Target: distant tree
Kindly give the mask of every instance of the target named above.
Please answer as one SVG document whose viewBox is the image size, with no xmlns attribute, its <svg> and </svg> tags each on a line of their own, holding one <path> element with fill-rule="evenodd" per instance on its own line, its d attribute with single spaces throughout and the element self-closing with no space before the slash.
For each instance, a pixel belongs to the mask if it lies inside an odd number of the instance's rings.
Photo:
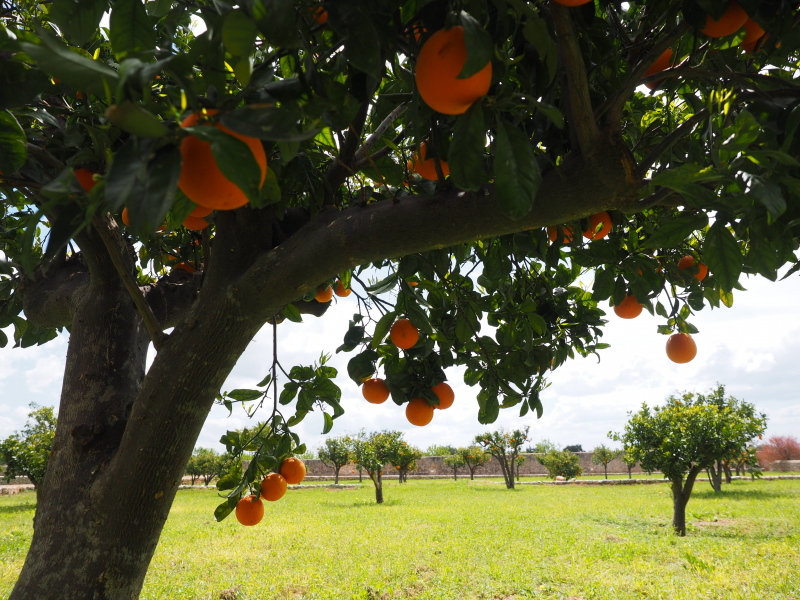
<svg viewBox="0 0 800 600">
<path fill-rule="evenodd" d="M 519 456 L 515 458 L 516 474 L 516 479 L 518 483 L 520 480 L 520 467 L 524 464 L 526 460 L 526 456 Z"/>
<path fill-rule="evenodd" d="M 470 471 L 470 479 L 474 481 L 474 473 L 477 468 L 491 461 L 491 454 L 488 453 L 480 447 L 474 445 L 464 448 L 459 448 L 458 452 L 464 460 L 464 463 Z"/>
<path fill-rule="evenodd" d="M 619 450 L 615 450 L 608 448 L 603 444 L 601 444 L 594 449 L 591 460 L 592 464 L 604 466 L 604 471 L 605 479 L 608 479 L 607 474 L 607 467 L 610 462 L 619 456 L 621 452 Z"/>
<path fill-rule="evenodd" d="M 199 447 L 194 450 L 187 466 L 186 473 L 191 476 L 191 482 L 193 486 L 196 478 L 202 478 L 206 487 L 214 477 L 220 477 L 224 472 L 226 474 L 229 460 L 212 449 Z"/>
<path fill-rule="evenodd" d="M 444 457 L 443 461 L 445 465 L 453 468 L 454 480 L 457 480 L 457 469 L 466 465 L 464 457 L 461 453 L 457 451 L 456 453 L 449 456 Z"/>
<path fill-rule="evenodd" d="M 388 456 L 389 463 L 397 469 L 399 478 L 399 483 L 403 483 L 407 482 L 407 474 L 417 469 L 416 461 L 423 456 L 423 452 L 418 448 L 408 445 L 402 438 L 402 433 L 393 431 L 394 437 L 389 447 Z"/>
<path fill-rule="evenodd" d="M 295 457 L 305 461 L 305 460 L 309 460 L 318 459 L 318 449 L 308 449 L 304 452 L 299 454 L 295 454 Z"/>
<path fill-rule="evenodd" d="M 528 439 L 529 426 L 523 429 L 519 429 L 509 432 L 501 429 L 476 436 L 475 443 L 482 447 L 499 461 L 507 489 L 514 489 L 514 475 L 515 461 L 519 454 L 522 446 Z"/>
<path fill-rule="evenodd" d="M 350 447 L 352 451 L 353 461 L 367 472 L 375 487 L 376 503 L 383 503 L 382 477 L 384 466 L 390 462 L 389 458 L 394 449 L 397 436 L 402 435 L 397 432 L 384 431 L 382 432 L 374 432 L 367 435 L 362 433 L 350 439 Z"/>
<path fill-rule="evenodd" d="M 632 468 L 634 468 L 638 462 L 635 454 L 630 451 L 622 450 L 620 456 L 621 460 L 626 466 L 628 470 L 629 475 L 629 479 L 632 479 Z"/>
<path fill-rule="evenodd" d="M 724 388 L 720 386 L 707 396 L 685 393 L 680 397 L 670 396 L 664 406 L 651 408 L 644 404 L 639 412 L 632 414 L 622 434 L 614 434 L 612 438 L 623 443 L 624 451 L 636 459 L 647 472 L 661 471 L 672 483 L 673 501 L 673 527 L 677 534 L 682 536 L 686 535 L 685 510 L 698 474 L 728 456 L 737 448 L 741 451 L 743 445 L 763 434 L 767 417 L 749 409 L 750 417 L 743 419 L 743 411 L 737 409 L 745 403 L 719 402 L 717 397 L 724 394 Z M 744 450 L 748 456 L 748 462 L 755 462 L 755 448 L 750 444 Z"/>
<path fill-rule="evenodd" d="M 530 445 L 523 451 L 526 453 L 538 453 L 545 454 L 551 450 L 559 450 L 558 446 L 553 442 L 547 439 L 543 439 L 535 444 Z"/>
<path fill-rule="evenodd" d="M 338 437 L 326 438 L 324 444 L 317 451 L 317 457 L 327 466 L 334 469 L 335 475 L 335 484 L 339 484 L 339 477 L 340 469 L 352 460 L 352 438 L 348 438 L 344 436 Z"/>
<path fill-rule="evenodd" d="M 564 451 L 552 450 L 544 455 L 536 455 L 537 461 L 545 467 L 548 472 L 548 476 L 552 479 L 561 476 L 568 480 L 579 477 L 582 473 L 582 469 L 580 466 L 580 461 L 576 454 L 565 449 Z"/>
<path fill-rule="evenodd" d="M 564 451 L 573 452 L 573 453 L 582 452 L 584 451 L 581 444 L 577 444 L 575 445 L 569 445 L 564 448 Z"/>
<path fill-rule="evenodd" d="M 757 449 L 757 455 L 760 462 L 767 470 L 771 469 L 772 465 L 775 461 L 792 460 L 800 460 L 800 442 L 795 436 L 781 436 L 775 435 L 770 437 L 768 441 Z M 737 476 L 739 473 L 739 466 L 737 463 Z"/>
<path fill-rule="evenodd" d="M 49 458 L 53 444 L 57 420 L 53 407 L 39 407 L 36 403 L 31 403 L 26 424 L 22 430 L 14 433 L 0 443 L 0 463 L 6 464 L 4 477 L 7 483 L 19 476 L 24 476 L 28 478 L 37 490 L 45 475 Z"/>
<path fill-rule="evenodd" d="M 424 452 L 424 456 L 447 456 L 455 454 L 458 448 L 450 445 L 430 445 Z"/>
</svg>

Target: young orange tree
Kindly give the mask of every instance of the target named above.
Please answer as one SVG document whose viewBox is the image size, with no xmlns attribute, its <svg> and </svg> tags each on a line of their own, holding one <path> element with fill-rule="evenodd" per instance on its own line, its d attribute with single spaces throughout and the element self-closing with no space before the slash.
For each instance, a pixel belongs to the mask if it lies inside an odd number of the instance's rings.
<svg viewBox="0 0 800 600">
<path fill-rule="evenodd" d="M 470 471 L 470 479 L 474 481 L 474 473 L 477 468 L 491 462 L 491 455 L 478 446 L 474 445 L 464 448 L 460 448 L 456 451 L 462 458 L 464 463 Z"/>
<path fill-rule="evenodd" d="M 504 478 L 505 483 L 508 489 L 514 489 L 515 485 L 514 481 L 516 462 L 522 446 L 528 439 L 527 434 L 530 427 L 526 426 L 524 428 L 511 431 L 500 429 L 475 436 L 475 443 L 498 461 Z"/>
<path fill-rule="evenodd" d="M 355 353 L 347 371 L 355 386 L 373 377 L 370 398 L 405 405 L 408 419 L 419 426 L 447 419 L 446 369 L 460 364 L 477 395 L 479 422 L 492 423 L 502 408 L 540 414 L 548 373 L 576 354 L 600 352 L 605 301 L 627 319 L 645 310 L 661 316 L 670 359 L 685 363 L 697 353 L 692 315 L 707 306 L 731 305 L 742 273 L 777 279 L 780 267 L 795 263 L 800 167 L 798 163 L 797 8 L 779 0 L 596 1 L 570 8 L 558 2 L 464 2 L 453 0 L 250 0 L 238 3 L 159 0 L 54 0 L 48 3 L 12 3 L 0 13 L 0 343 L 33 346 L 70 332 L 56 437 L 37 508 L 35 533 L 12 599 L 61 595 L 127 599 L 137 595 L 199 432 L 236 360 L 263 325 L 323 315 L 333 295 L 359 306 L 340 351 Z M 313 410 L 323 411 L 325 432 L 342 412 L 335 372 L 325 366 L 284 368 L 275 349 L 270 381 L 220 397 L 222 403 L 250 402 L 270 408 L 258 438 L 224 437 L 230 455 L 254 454 L 216 515 L 223 519 L 292 453 L 305 451 L 292 427 Z M 151 341 L 158 355 L 148 369 L 145 350 Z"/>
</svg>

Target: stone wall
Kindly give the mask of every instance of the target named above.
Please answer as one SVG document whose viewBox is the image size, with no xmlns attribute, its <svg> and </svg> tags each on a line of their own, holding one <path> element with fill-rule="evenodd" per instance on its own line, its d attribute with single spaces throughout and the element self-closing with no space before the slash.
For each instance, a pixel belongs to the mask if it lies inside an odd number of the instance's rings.
<svg viewBox="0 0 800 600">
<path fill-rule="evenodd" d="M 795 472 L 800 471 L 800 460 L 776 460 L 771 463 L 769 470 L 773 471 L 790 472 Z"/>
<path fill-rule="evenodd" d="M 425 456 L 418 460 L 416 471 L 409 473 L 409 478 L 429 478 L 452 477 L 453 469 L 443 464 L 444 457 L 438 456 Z M 334 474 L 334 469 L 325 465 L 322 461 L 315 459 L 306 459 L 305 463 L 307 471 L 307 477 L 316 478 L 332 478 Z M 522 454 L 526 459 L 520 470 L 521 476 L 546 475 L 547 471 L 536 459 L 534 454 Z M 577 452 L 584 475 L 595 474 L 603 474 L 603 467 L 591 464 L 592 452 Z M 503 475 L 499 463 L 493 456 L 490 462 L 476 469 L 475 475 L 483 477 L 499 477 Z M 608 464 L 608 474 L 628 474 L 627 466 L 618 458 Z M 350 479 L 358 476 L 358 471 L 352 463 L 343 467 L 340 471 L 340 478 Z M 459 476 L 469 476 L 469 469 L 465 467 L 460 467 L 457 472 Z M 392 468 L 388 466 L 384 471 L 384 477 L 396 477 L 396 474 L 391 472 Z M 632 473 L 643 473 L 642 469 L 638 465 L 632 469 Z"/>
</svg>

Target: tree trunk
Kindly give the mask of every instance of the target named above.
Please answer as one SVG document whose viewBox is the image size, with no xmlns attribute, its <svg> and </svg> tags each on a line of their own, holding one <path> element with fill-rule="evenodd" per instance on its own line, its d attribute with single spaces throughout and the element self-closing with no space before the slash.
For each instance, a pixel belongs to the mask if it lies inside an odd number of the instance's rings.
<svg viewBox="0 0 800 600">
<path fill-rule="evenodd" d="M 732 483 L 732 474 L 731 469 L 728 463 L 724 461 L 723 466 L 723 467 L 727 485 Z"/>
<path fill-rule="evenodd" d="M 469 466 L 470 472 L 470 480 L 474 480 L 474 472 L 477 467 L 478 466 Z"/>
<path fill-rule="evenodd" d="M 685 482 L 681 478 L 672 480 L 673 504 L 674 511 L 672 525 L 675 532 L 680 536 L 686 536 L 686 525 L 685 508 L 690 498 L 695 480 L 697 475 L 702 470 L 698 467 L 693 467 L 687 475 Z"/>
<path fill-rule="evenodd" d="M 454 473 L 454 481 L 457 481 L 457 467 L 455 466 L 453 467 Z"/>
<path fill-rule="evenodd" d="M 607 466 L 606 462 L 605 464 L 604 462 L 604 475 L 606 480 L 608 479 Z"/>
<path fill-rule="evenodd" d="M 191 475 L 191 485 L 193 486 L 195 482 L 196 478 L 196 476 L 195 475 Z"/>
<path fill-rule="evenodd" d="M 375 491 L 376 503 L 379 504 L 383 503 L 382 480 L 382 472 L 378 470 L 377 474 L 370 474 L 372 479 L 375 486 Z"/>
<path fill-rule="evenodd" d="M 362 483 L 363 481 L 362 477 L 363 475 L 363 470 L 359 468 L 358 470 L 359 474 L 359 482 Z M 338 476 L 338 474 L 336 475 Z M 338 477 L 337 478 L 338 481 Z"/>
<path fill-rule="evenodd" d="M 630 466 L 628 466 L 629 478 L 630 479 L 632 479 L 632 467 Z"/>
<path fill-rule="evenodd" d="M 713 463 L 710 467 L 710 472 L 709 476 L 712 489 L 717 493 L 721 492 L 722 468 L 720 463 L 718 460 L 717 465 L 717 469 Z"/>
<path fill-rule="evenodd" d="M 335 471 L 335 485 L 338 485 L 339 481 L 339 473 L 341 466 L 336 466 Z"/>
</svg>

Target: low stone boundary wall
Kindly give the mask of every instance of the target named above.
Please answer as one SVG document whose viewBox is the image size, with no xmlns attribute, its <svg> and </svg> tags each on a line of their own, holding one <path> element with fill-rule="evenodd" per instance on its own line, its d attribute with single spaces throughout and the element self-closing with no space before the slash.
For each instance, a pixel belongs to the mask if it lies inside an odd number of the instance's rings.
<svg viewBox="0 0 800 600">
<path fill-rule="evenodd" d="M 574 479 L 566 481 L 543 481 L 521 482 L 516 483 L 516 485 L 597 485 L 603 486 L 616 485 L 629 485 L 658 484 L 671 483 L 669 479 L 662 479 L 622 479 L 604 480 Z M 759 479 L 766 480 L 783 480 L 800 479 L 800 476 L 791 475 L 789 476 L 764 476 Z M 751 480 L 750 476 L 734 476 L 731 480 Z M 698 476 L 698 482 L 702 481 Z"/>
<path fill-rule="evenodd" d="M 770 470 L 780 472 L 795 472 L 800 471 L 800 460 L 775 460 L 770 465 Z"/>
<path fill-rule="evenodd" d="M 34 490 L 34 486 L 31 484 L 24 484 L 22 485 L 0 485 L 0 495 L 15 495 L 23 491 L 30 491 Z"/>
</svg>

